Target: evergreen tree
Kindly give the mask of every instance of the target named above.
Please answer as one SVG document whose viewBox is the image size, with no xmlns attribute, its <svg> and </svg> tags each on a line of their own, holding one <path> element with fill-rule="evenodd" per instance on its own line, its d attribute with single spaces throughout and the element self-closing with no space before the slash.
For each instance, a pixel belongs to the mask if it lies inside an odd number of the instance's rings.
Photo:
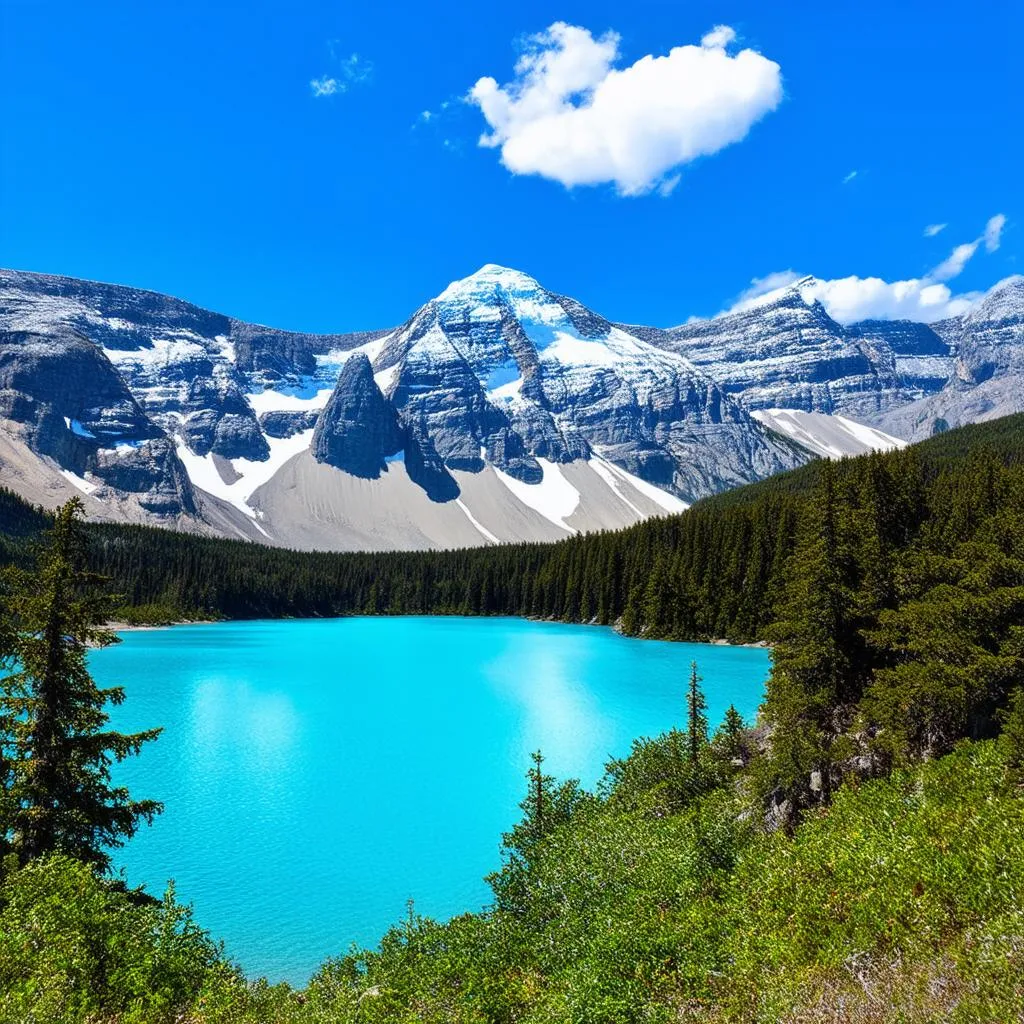
<svg viewBox="0 0 1024 1024">
<path fill-rule="evenodd" d="M 734 705 L 730 705 L 727 709 L 722 723 L 717 731 L 714 741 L 715 746 L 722 756 L 731 762 L 739 760 L 745 763 L 749 760 L 749 747 L 746 735 L 746 725 L 742 717 Z"/>
<path fill-rule="evenodd" d="M 695 765 L 698 761 L 701 750 L 708 743 L 708 723 L 706 713 L 706 700 L 701 685 L 702 679 L 699 675 L 697 661 L 692 662 L 687 694 L 687 732 L 689 761 Z"/>
<path fill-rule="evenodd" d="M 122 688 L 99 689 L 87 671 L 87 650 L 116 642 L 116 635 L 104 628 L 110 601 L 101 591 L 101 579 L 85 570 L 79 521 L 81 503 L 75 498 L 56 511 L 52 529 L 38 555 L 34 572 L 6 569 L 8 611 L 11 627 L 0 699 L 0 752 L 7 774 L 0 834 L 21 863 L 58 850 L 105 869 L 109 860 L 105 848 L 118 845 L 134 833 L 141 820 L 150 820 L 162 808 L 152 800 L 134 801 L 125 788 L 111 784 L 110 764 L 137 753 L 143 744 L 159 735 L 159 729 L 128 735 L 106 729 L 108 718 L 103 706 L 124 700 Z"/>
<path fill-rule="evenodd" d="M 849 581 L 849 567 L 834 468 L 830 464 L 823 467 L 818 488 L 799 543 L 787 566 L 787 585 L 780 619 L 772 633 L 777 642 L 765 702 L 767 716 L 772 725 L 771 785 L 781 805 L 788 799 L 790 821 L 797 807 L 830 800 L 835 762 L 842 752 L 835 743 L 851 722 L 859 695 L 854 680 L 859 667 L 853 653 L 863 645 L 849 616 L 854 603 Z"/>
</svg>

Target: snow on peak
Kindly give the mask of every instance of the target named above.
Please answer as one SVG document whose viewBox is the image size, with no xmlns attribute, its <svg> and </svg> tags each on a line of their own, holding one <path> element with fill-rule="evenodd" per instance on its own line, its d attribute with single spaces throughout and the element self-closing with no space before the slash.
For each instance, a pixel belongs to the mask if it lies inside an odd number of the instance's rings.
<svg viewBox="0 0 1024 1024">
<path fill-rule="evenodd" d="M 985 294 L 966 315 L 967 319 L 974 321 L 1001 320 L 1024 315 L 1024 275 L 1013 275 L 1000 281 Z"/>
<path fill-rule="evenodd" d="M 474 273 L 464 278 L 452 282 L 438 297 L 437 302 L 451 302 L 502 291 L 510 295 L 535 294 L 544 294 L 544 290 L 536 280 L 523 272 L 495 264 L 486 264 Z"/>
</svg>

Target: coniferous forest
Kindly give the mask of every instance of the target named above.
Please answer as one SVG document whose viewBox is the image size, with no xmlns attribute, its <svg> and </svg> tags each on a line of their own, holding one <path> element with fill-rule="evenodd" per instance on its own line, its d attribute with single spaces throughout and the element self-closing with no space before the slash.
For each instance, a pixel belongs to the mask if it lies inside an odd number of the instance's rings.
<svg viewBox="0 0 1024 1024">
<path fill-rule="evenodd" d="M 684 515 L 548 546 L 519 545 L 444 553 L 314 556 L 145 529 L 81 524 L 67 506 L 54 519 L 5 494 L 0 501 L 5 561 L 0 652 L 8 671 L 0 720 L 0 834 L 4 852 L 0 905 L 0 1021 L 632 1022 L 665 1021 L 1024 1021 L 1024 416 L 946 433 L 904 451 L 811 466 L 701 503 Z M 437 613 L 530 615 L 611 624 L 640 636 L 771 642 L 773 667 L 759 721 L 707 722 L 698 664 L 680 684 L 680 728 L 635 742 L 630 756 L 610 762 L 596 793 L 546 774 L 541 751 L 527 771 L 521 821 L 502 838 L 488 910 L 439 924 L 411 912 L 370 951 L 352 951 L 324 964 L 304 993 L 244 978 L 169 891 L 161 903 L 106 877 L 103 854 L 160 807 L 109 785 L 108 765 L 153 738 L 106 733 L 101 694 L 89 680 L 83 653 L 112 614 L 152 617 Z"/>
</svg>

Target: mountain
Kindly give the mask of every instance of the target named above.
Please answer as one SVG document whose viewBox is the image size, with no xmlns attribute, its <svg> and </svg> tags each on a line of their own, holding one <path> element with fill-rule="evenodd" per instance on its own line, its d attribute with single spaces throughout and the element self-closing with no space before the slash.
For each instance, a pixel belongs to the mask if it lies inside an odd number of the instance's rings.
<svg viewBox="0 0 1024 1024">
<path fill-rule="evenodd" d="M 963 316 L 934 325 L 948 341 L 955 356 L 951 373 L 941 390 L 909 405 L 891 411 L 879 422 L 884 428 L 910 440 L 926 437 L 938 430 L 989 420 L 1024 410 L 1024 276 L 1017 275 L 1000 282 Z"/>
<path fill-rule="evenodd" d="M 845 327 L 831 318 L 820 301 L 814 298 L 816 279 L 807 277 L 765 295 L 740 310 L 661 331 L 643 330 L 650 341 L 682 354 L 719 383 L 727 393 L 751 409 L 791 409 L 824 414 L 842 414 L 866 420 L 939 390 L 949 377 L 953 363 L 949 346 L 928 325 L 899 321 L 869 321 Z"/>
<path fill-rule="evenodd" d="M 919 440 L 939 430 L 1024 411 L 1024 277 L 1014 276 L 998 283 L 964 315 L 927 324 L 903 320 L 871 320 L 845 325 L 833 320 L 815 296 L 817 280 L 811 276 L 760 297 L 741 310 L 667 329 L 633 328 L 651 342 L 681 354 L 719 383 L 727 394 L 752 411 L 764 410 L 760 418 L 818 454 L 859 452 L 847 439 L 851 432 L 820 416 L 842 417 L 876 429 L 876 435 L 860 433 L 872 446 Z M 802 413 L 799 429 L 786 429 L 796 422 L 792 416 L 778 419 L 775 414 L 786 410 Z"/>
<path fill-rule="evenodd" d="M 905 321 L 836 322 L 816 298 L 816 279 L 807 277 L 722 315 L 668 329 L 615 323 L 516 270 L 489 265 L 447 288 L 396 328 L 352 334 L 301 334 L 248 324 L 154 292 L 45 275 L 0 270 L 0 466 L 3 482 L 31 500 L 50 505 L 79 493 L 93 518 L 149 522 L 303 548 L 368 549 L 457 547 L 518 540 L 555 540 L 580 531 L 620 527 L 816 458 L 892 448 L 945 428 L 1024 409 L 1024 277 L 1003 280 L 963 316 L 930 325 Z"/>
<path fill-rule="evenodd" d="M 762 425 L 685 357 L 618 328 L 573 300 L 550 292 L 522 273 L 491 265 L 452 285 L 395 330 L 339 335 L 296 334 L 250 325 L 153 292 L 16 271 L 0 271 L 0 456 L 5 484 L 47 505 L 79 492 L 93 517 L 145 521 L 302 547 L 345 548 L 450 547 L 519 539 L 554 540 L 578 531 L 615 527 L 684 507 L 699 497 L 800 464 L 809 454 Z"/>
</svg>

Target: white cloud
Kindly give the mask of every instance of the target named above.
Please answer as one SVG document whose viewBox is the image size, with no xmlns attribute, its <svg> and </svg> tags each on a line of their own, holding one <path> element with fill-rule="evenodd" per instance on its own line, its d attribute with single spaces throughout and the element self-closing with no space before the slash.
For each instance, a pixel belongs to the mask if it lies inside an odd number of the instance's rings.
<svg viewBox="0 0 1024 1024">
<path fill-rule="evenodd" d="M 842 180 L 842 184 L 847 184 L 857 177 L 858 171 L 855 169 L 848 173 Z"/>
<path fill-rule="evenodd" d="M 347 86 L 337 78 L 326 76 L 321 77 L 310 81 L 310 86 L 314 96 L 318 97 L 331 96 L 344 91 Z"/>
<path fill-rule="evenodd" d="M 675 47 L 665 56 L 646 56 L 624 69 L 614 67 L 619 55 L 619 35 L 610 31 L 597 38 L 584 28 L 558 22 L 529 40 L 527 49 L 516 64 L 513 82 L 501 87 L 493 77 L 479 78 L 466 99 L 480 108 L 490 130 L 479 139 L 480 146 L 500 148 L 502 164 L 515 174 L 536 174 L 569 186 L 613 183 L 623 196 L 670 190 L 679 178 L 674 172 L 683 165 L 742 140 L 754 123 L 778 106 L 783 95 L 779 65 L 749 48 L 732 55 L 725 49 L 736 37 L 729 26 L 718 26 L 702 38 L 701 44 Z"/>
<path fill-rule="evenodd" d="M 712 48 L 725 47 L 735 41 L 736 37 L 736 33 L 730 26 L 724 25 L 717 25 L 701 39 L 701 46 L 707 48 Z"/>
<path fill-rule="evenodd" d="M 749 286 L 737 297 L 728 312 L 737 312 L 758 304 L 759 300 L 770 294 L 784 289 L 801 279 L 802 275 L 792 269 L 770 273 L 762 277 L 752 279 Z"/>
<path fill-rule="evenodd" d="M 888 282 L 876 277 L 863 278 L 851 276 L 846 278 L 822 281 L 817 279 L 803 291 L 804 297 L 820 299 L 829 314 L 840 323 L 849 323 L 866 319 L 907 319 L 930 322 L 965 313 L 977 299 L 977 293 L 953 294 L 946 284 L 929 281 L 927 278 Z"/>
<path fill-rule="evenodd" d="M 889 282 L 877 277 L 850 276 L 837 279 L 802 278 L 792 270 L 781 271 L 755 279 L 738 297 L 728 312 L 738 312 L 764 302 L 800 280 L 800 293 L 807 301 L 820 300 L 831 317 L 841 323 L 850 323 L 866 319 L 906 319 L 929 322 L 963 314 L 976 302 L 980 292 L 954 293 L 946 282 L 958 276 L 983 243 L 989 253 L 998 248 L 1005 217 L 1000 213 L 988 220 L 984 234 L 974 240 L 954 247 L 949 256 L 922 277 Z"/>
<path fill-rule="evenodd" d="M 948 226 L 946 223 L 939 223 L 937 224 L 931 224 L 926 226 L 923 232 L 924 237 L 932 238 L 936 236 Z"/>
<path fill-rule="evenodd" d="M 977 250 L 980 240 L 976 240 L 971 242 L 958 245 L 953 249 L 948 257 L 929 272 L 926 279 L 939 282 L 949 280 L 959 275 Z"/>
<path fill-rule="evenodd" d="M 355 53 L 339 59 L 335 53 L 335 44 L 333 40 L 329 46 L 332 57 L 338 65 L 337 74 L 326 75 L 310 80 L 310 87 L 314 97 L 330 97 L 347 91 L 350 86 L 368 81 L 372 74 L 373 64 Z"/>
<path fill-rule="evenodd" d="M 994 252 L 999 249 L 1001 240 L 1001 234 L 1006 222 L 1006 218 L 1004 214 L 997 214 L 988 220 L 983 237 L 985 245 L 986 251 L 990 253 Z"/>
</svg>

